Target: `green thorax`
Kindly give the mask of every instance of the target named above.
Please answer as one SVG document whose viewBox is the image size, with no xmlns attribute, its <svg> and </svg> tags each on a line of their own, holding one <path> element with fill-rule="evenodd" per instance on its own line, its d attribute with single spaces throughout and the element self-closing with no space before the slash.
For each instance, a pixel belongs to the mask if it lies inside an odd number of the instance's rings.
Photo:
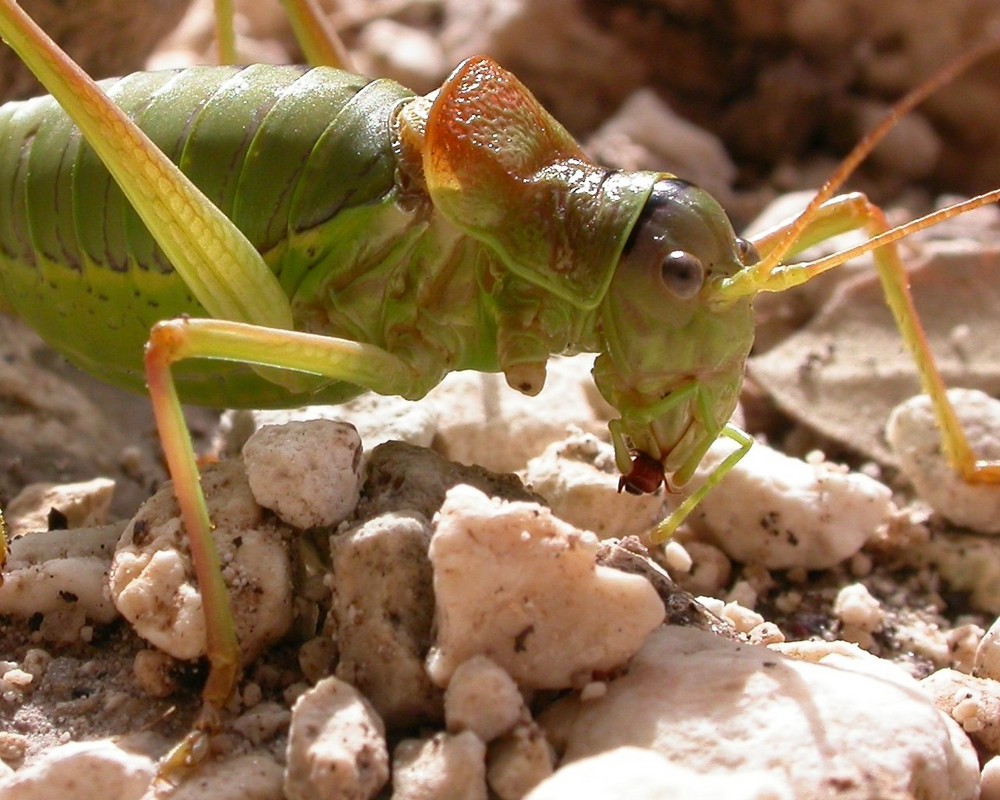
<svg viewBox="0 0 1000 800">
<path fill-rule="evenodd" d="M 398 186 L 378 205 L 344 211 L 321 226 L 292 238 L 281 275 L 302 275 L 290 294 L 297 329 L 375 344 L 399 356 L 418 369 L 425 382 L 421 391 L 429 390 L 452 370 L 505 371 L 524 361 L 546 360 L 550 354 L 595 349 L 594 313 L 547 292 L 511 271 L 493 248 L 456 228 L 426 197 L 401 200 Z"/>
</svg>

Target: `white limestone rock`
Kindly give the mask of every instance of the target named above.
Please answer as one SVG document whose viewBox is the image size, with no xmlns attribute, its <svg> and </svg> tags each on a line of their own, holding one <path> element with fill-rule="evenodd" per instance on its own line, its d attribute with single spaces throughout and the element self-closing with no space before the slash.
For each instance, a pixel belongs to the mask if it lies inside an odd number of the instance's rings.
<svg viewBox="0 0 1000 800">
<path fill-rule="evenodd" d="M 503 375 L 468 372 L 452 373 L 425 398 L 439 409 L 440 419 L 435 446 L 445 457 L 463 464 L 479 464 L 498 473 L 521 470 L 532 457 L 539 455 L 550 443 L 563 439 L 571 426 L 599 435 L 605 435 L 607 420 L 615 415 L 597 393 L 590 372 L 593 362 L 593 356 L 549 359 L 544 387 L 537 396 L 529 397 L 507 386 Z"/>
<path fill-rule="evenodd" d="M 97 798 L 113 798 L 117 800 L 138 800 L 143 796 L 154 777 L 156 770 L 155 762 L 148 756 L 125 751 L 109 739 L 84 742 L 74 742 L 51 749 L 36 763 L 15 773 L 0 786 L 0 800 L 93 800 Z"/>
<path fill-rule="evenodd" d="M 683 548 L 691 562 L 690 567 L 684 570 L 676 570 L 669 560 L 670 556 L 669 543 L 665 549 L 665 554 L 668 558 L 667 565 L 672 577 L 676 580 L 681 588 L 695 595 L 709 595 L 720 597 L 725 593 L 725 589 L 729 584 L 733 568 L 730 559 L 720 548 L 706 542 L 685 539 L 682 544 Z"/>
<path fill-rule="evenodd" d="M 222 417 L 214 445 L 217 450 L 230 456 L 238 454 L 254 432 L 267 425 L 283 425 L 287 423 L 319 419 L 348 422 L 355 427 L 366 447 L 362 459 L 380 444 L 390 441 L 400 441 L 422 447 L 430 447 L 437 428 L 439 413 L 433 403 L 407 400 L 397 396 L 383 396 L 368 392 L 340 405 L 315 405 L 292 409 L 227 411 Z"/>
<path fill-rule="evenodd" d="M 272 510 L 286 523 L 300 529 L 337 525 L 352 513 L 358 502 L 361 483 L 361 441 L 355 428 L 347 423 L 318 419 L 262 427 L 253 434 L 243 447 L 243 458 L 250 487 L 257 502 L 262 506 Z"/>
<path fill-rule="evenodd" d="M 474 655 L 486 655 L 509 673 L 522 688 L 555 689 L 584 685 L 597 673 L 609 673 L 625 664 L 664 618 L 664 607 L 656 591 L 645 578 L 594 564 L 600 543 L 592 533 L 581 533 L 537 504 L 494 500 L 469 486 L 451 488 L 440 511 L 430 549 L 437 609 L 437 642 L 428 659 L 428 672 L 437 685 L 447 685 L 458 666 Z"/>
<path fill-rule="evenodd" d="M 0 586 L 0 613 L 26 618 L 38 613 L 47 614 L 71 609 L 82 613 L 85 618 L 100 624 L 108 623 L 118 617 L 118 612 L 106 591 L 111 555 L 124 527 L 122 522 L 98 528 L 40 531 L 18 537 L 11 542 L 8 561 L 3 570 L 3 582 Z"/>
<path fill-rule="evenodd" d="M 123 534 L 111 566 L 110 587 L 115 606 L 143 638 L 179 659 L 195 659 L 205 654 L 205 625 L 201 594 L 194 580 L 188 545 L 173 492 L 173 484 L 168 482 L 141 507 Z M 265 518 L 253 498 L 241 462 L 233 460 L 209 467 L 201 473 L 216 544 L 219 551 L 237 633 L 245 662 L 253 659 L 263 648 L 285 636 L 292 620 L 292 584 L 285 530 Z"/>
<path fill-rule="evenodd" d="M 424 668 L 424 658 L 431 644 L 434 601 L 431 568 L 427 553 L 432 528 L 419 512 L 384 513 L 349 531 L 331 536 L 332 583 L 333 591 L 331 612 L 335 623 L 339 659 L 336 668 L 337 677 L 349 683 L 364 694 L 390 729 L 435 723 L 441 720 L 441 690 L 431 683 Z"/>
<path fill-rule="evenodd" d="M 533 721 L 523 721 L 490 745 L 487 758 L 487 783 L 495 795 L 502 800 L 520 800 L 532 789 L 553 774 L 556 761 L 556 753 L 548 741 L 543 730 Z"/>
<path fill-rule="evenodd" d="M 4 517 L 8 527 L 8 535 L 14 538 L 29 532 L 49 531 L 51 527 L 51 517 L 54 512 L 61 517 L 61 528 L 85 528 L 103 526 L 106 522 L 116 482 L 107 478 L 96 478 L 88 481 L 66 484 L 36 483 L 26 486 L 4 509 Z"/>
<path fill-rule="evenodd" d="M 997 618 L 978 642 L 975 653 L 972 673 L 976 676 L 1000 681 L 1000 618 Z"/>
<path fill-rule="evenodd" d="M 327 677 L 300 696 L 293 708 L 287 750 L 287 766 L 284 789 L 287 800 L 365 800 L 376 796 L 389 778 L 389 764 L 383 723 L 366 699 L 350 685 L 334 677 Z"/>
<path fill-rule="evenodd" d="M 207 760 L 181 782 L 169 795 L 169 800 L 285 800 L 283 789 L 284 768 L 270 752 L 264 749 L 222 758 L 217 757 Z M 164 794 L 153 789 L 141 800 L 162 800 Z"/>
<path fill-rule="evenodd" d="M 277 737 L 287 731 L 291 718 L 291 710 L 282 704 L 272 701 L 264 701 L 258 703 L 229 723 L 229 727 L 234 731 L 256 746 L 269 743 Z M 246 690 L 244 688 L 243 699 L 244 705 L 247 705 Z"/>
<path fill-rule="evenodd" d="M 1000 484 L 970 483 L 963 480 L 942 455 L 940 434 L 928 396 L 921 394 L 906 401 L 895 409 L 887 422 L 886 437 L 898 458 L 901 469 L 913 484 L 919 496 L 940 514 L 955 524 L 981 533 L 1000 534 Z M 1000 460 L 1000 402 L 979 390 L 950 389 L 948 395 L 976 458 L 982 460 Z"/>
<path fill-rule="evenodd" d="M 867 650 L 871 650 L 874 642 L 872 634 L 881 628 L 885 618 L 885 614 L 878 599 L 872 595 L 863 583 L 855 583 L 844 586 L 840 589 L 834 602 L 833 613 L 840 623 L 839 638 L 857 644 Z"/>
<path fill-rule="evenodd" d="M 622 746 L 570 763 L 557 771 L 525 796 L 525 800 L 664 800 L 792 800 L 795 796 L 781 775 L 749 771 L 726 773 L 710 773 L 693 770 L 672 762 L 659 753 L 638 747 Z"/>
<path fill-rule="evenodd" d="M 888 521 L 894 509 L 889 488 L 869 477 L 826 462 L 814 464 L 790 457 L 760 443 L 755 443 L 743 459 L 701 502 L 690 518 L 692 524 L 735 561 L 760 565 L 770 569 L 804 568 L 809 570 L 826 569 L 854 555 Z M 699 468 L 690 488 L 697 486 L 735 447 L 731 441 L 721 438 L 711 448 Z"/>
<path fill-rule="evenodd" d="M 982 770 L 981 779 L 980 796 L 979 800 L 1000 800 L 1000 756 L 994 756 L 987 761 Z"/>
<path fill-rule="evenodd" d="M 616 465 L 612 446 L 587 433 L 576 431 L 567 437 L 548 446 L 542 454 L 528 462 L 524 475 L 525 482 L 543 497 L 558 517 L 582 529 L 593 531 L 601 539 L 646 535 L 660 519 L 663 506 L 662 490 L 649 494 L 635 495 L 618 491 L 620 473 Z"/>
<path fill-rule="evenodd" d="M 444 695 L 445 722 L 450 732 L 470 730 L 481 740 L 487 743 L 510 730 L 526 712 L 523 700 L 516 684 L 507 672 L 486 656 L 474 656 L 458 666 L 452 676 Z"/>
<path fill-rule="evenodd" d="M 823 797 L 850 787 L 852 798 L 883 798 L 889 796 L 933 797 L 937 800 L 974 800 L 978 791 L 979 769 L 975 750 L 961 729 L 922 695 L 916 682 L 900 669 L 845 643 L 809 643 L 779 646 L 798 656 L 793 658 L 773 648 L 742 644 L 695 629 L 667 626 L 655 632 L 632 661 L 627 674 L 610 682 L 605 697 L 553 711 L 566 764 L 621 746 L 654 749 L 678 766 L 703 773 L 765 773 L 788 781 L 793 797 Z"/>
<path fill-rule="evenodd" d="M 990 755 L 1000 755 L 1000 681 L 968 675 L 953 669 L 941 669 L 923 679 L 919 684 L 932 698 L 937 707 L 957 722 L 982 751 Z"/>
<path fill-rule="evenodd" d="M 875 631 L 880 627 L 884 619 L 884 613 L 879 602 L 862 583 L 853 583 L 840 589 L 834 602 L 833 613 L 840 620 L 842 624 L 855 626 L 868 631 Z"/>
<path fill-rule="evenodd" d="M 507 386 L 503 375 L 468 371 L 451 373 L 420 402 L 366 393 L 343 404 L 274 411 L 234 411 L 226 414 L 216 447 L 233 455 L 260 427 L 314 419 L 347 420 L 356 427 L 366 445 L 366 455 L 386 441 L 402 441 L 422 447 L 433 446 L 449 459 L 464 464 L 478 464 L 500 473 L 523 469 L 530 459 L 540 454 L 549 444 L 564 438 L 571 426 L 602 436 L 606 434 L 607 421 L 616 415 L 596 390 L 590 373 L 593 355 L 549 359 L 544 389 L 532 398 Z"/>
<path fill-rule="evenodd" d="M 966 532 L 935 532 L 927 541 L 913 543 L 904 554 L 908 562 L 922 568 L 931 567 L 952 590 L 968 593 L 972 607 L 1000 616 L 1000 537 L 972 535 Z"/>
<path fill-rule="evenodd" d="M 407 739 L 399 743 L 393 754 L 393 800 L 487 800 L 487 787 L 485 775 L 486 746 L 471 730 L 456 734 L 440 733 L 428 739 Z"/>
</svg>

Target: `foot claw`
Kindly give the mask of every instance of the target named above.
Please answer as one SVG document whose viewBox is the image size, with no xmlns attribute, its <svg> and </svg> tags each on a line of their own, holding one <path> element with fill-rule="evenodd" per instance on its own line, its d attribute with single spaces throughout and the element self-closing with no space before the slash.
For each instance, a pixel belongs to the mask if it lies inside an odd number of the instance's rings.
<svg viewBox="0 0 1000 800">
<path fill-rule="evenodd" d="M 205 704 L 192 730 L 162 758 L 158 766 L 156 783 L 177 786 L 181 783 L 207 759 L 211 750 L 211 737 L 221 726 L 218 710 L 209 704 Z"/>
</svg>

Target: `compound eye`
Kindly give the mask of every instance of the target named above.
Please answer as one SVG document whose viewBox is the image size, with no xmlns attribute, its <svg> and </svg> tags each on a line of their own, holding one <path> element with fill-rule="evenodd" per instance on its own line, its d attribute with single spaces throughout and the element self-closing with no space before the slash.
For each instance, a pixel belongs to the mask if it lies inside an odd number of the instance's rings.
<svg viewBox="0 0 1000 800">
<path fill-rule="evenodd" d="M 673 250 L 664 257 L 661 266 L 661 279 L 668 290 L 681 299 L 690 299 L 699 293 L 704 283 L 705 277 L 705 270 L 700 260 L 692 254 L 682 250 Z"/>
<path fill-rule="evenodd" d="M 760 256 L 757 250 L 751 242 L 741 237 L 737 237 L 736 242 L 741 264 L 744 266 L 750 266 L 760 262 Z"/>
</svg>

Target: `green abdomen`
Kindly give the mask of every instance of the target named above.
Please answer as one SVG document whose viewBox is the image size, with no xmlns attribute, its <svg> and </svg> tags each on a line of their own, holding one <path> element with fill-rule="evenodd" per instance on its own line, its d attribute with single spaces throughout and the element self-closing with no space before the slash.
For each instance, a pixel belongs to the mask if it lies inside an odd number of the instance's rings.
<svg viewBox="0 0 1000 800">
<path fill-rule="evenodd" d="M 394 108 L 411 93 L 390 81 L 375 81 L 335 70 L 258 66 L 246 68 L 196 68 L 175 72 L 141 73 L 104 85 L 109 94 L 238 226 L 265 257 L 290 296 L 315 279 L 305 247 L 338 215 L 392 202 L 395 163 L 387 125 Z M 180 315 L 205 316 L 90 148 L 50 97 L 0 107 L 0 308 L 9 307 L 66 356 L 96 376 L 131 389 L 142 389 L 142 349 L 152 323 Z M 281 405 L 290 399 L 246 368 L 232 364 L 185 362 L 174 371 L 184 400 L 211 405 Z"/>
</svg>

